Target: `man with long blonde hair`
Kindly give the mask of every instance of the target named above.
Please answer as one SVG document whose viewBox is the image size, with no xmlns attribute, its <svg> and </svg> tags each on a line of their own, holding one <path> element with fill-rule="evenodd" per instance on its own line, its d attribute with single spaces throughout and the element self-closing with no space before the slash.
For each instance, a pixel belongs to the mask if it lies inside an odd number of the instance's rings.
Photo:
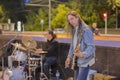
<svg viewBox="0 0 120 80">
<path fill-rule="evenodd" d="M 90 28 L 88 26 L 81 18 L 79 14 L 75 11 L 72 11 L 68 13 L 67 16 L 68 27 L 71 28 L 72 28 L 72 42 L 70 46 L 69 52 L 67 58 L 65 62 L 65 66 L 66 68 L 70 67 L 70 64 L 73 59 L 73 56 L 76 56 L 77 62 L 77 67 L 75 71 L 76 75 L 74 76 L 74 80 L 86 80 L 87 78 L 87 76 L 91 65 L 92 66 L 94 64 L 95 60 L 94 61 L 95 55 L 95 46 L 92 32 Z M 79 49 L 76 49 L 78 45 L 79 47 L 80 45 Z"/>
</svg>

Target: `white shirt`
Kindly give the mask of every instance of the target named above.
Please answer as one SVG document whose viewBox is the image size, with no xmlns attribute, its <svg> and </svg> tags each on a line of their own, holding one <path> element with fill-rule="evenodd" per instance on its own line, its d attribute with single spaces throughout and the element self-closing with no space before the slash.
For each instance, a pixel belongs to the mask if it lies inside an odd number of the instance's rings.
<svg viewBox="0 0 120 80">
<path fill-rule="evenodd" d="M 79 26 L 75 27 L 75 31 L 73 40 L 73 44 L 74 50 L 76 48 L 77 44 L 77 33 L 78 27 Z"/>
</svg>

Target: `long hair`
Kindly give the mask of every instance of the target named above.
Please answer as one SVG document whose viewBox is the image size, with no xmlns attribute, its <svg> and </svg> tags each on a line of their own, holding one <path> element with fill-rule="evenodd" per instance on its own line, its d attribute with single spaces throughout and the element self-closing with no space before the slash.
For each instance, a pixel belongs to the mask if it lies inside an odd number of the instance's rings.
<svg viewBox="0 0 120 80">
<path fill-rule="evenodd" d="M 79 14 L 80 13 L 78 13 L 75 11 L 71 11 L 66 15 L 67 23 L 67 27 L 70 32 L 72 32 L 74 27 L 69 23 L 68 19 L 68 15 L 71 15 L 79 19 L 78 23 L 79 21 L 79 26 L 81 24 L 82 20 Z"/>
</svg>

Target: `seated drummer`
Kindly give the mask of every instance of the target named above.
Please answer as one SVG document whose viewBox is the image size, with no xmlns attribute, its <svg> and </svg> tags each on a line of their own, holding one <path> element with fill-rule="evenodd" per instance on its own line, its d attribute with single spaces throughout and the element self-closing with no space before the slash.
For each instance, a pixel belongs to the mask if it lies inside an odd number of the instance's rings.
<svg viewBox="0 0 120 80">
<path fill-rule="evenodd" d="M 54 34 L 54 32 L 50 30 L 47 31 L 47 33 L 45 34 L 45 37 L 47 39 L 46 45 L 44 49 L 42 49 L 43 51 L 47 51 L 47 53 L 45 54 L 45 58 L 43 59 L 43 70 L 46 76 L 49 77 L 49 69 L 51 65 L 53 65 L 54 63 L 56 63 L 57 60 L 57 55 L 58 55 L 58 41 L 57 41 L 56 34 Z M 38 51 L 41 50 L 41 49 L 38 49 Z M 38 71 L 37 69 L 36 71 Z M 40 71 L 39 71 L 40 72 Z M 37 73 L 38 73 L 38 72 Z M 39 74 L 38 75 L 39 75 Z"/>
</svg>

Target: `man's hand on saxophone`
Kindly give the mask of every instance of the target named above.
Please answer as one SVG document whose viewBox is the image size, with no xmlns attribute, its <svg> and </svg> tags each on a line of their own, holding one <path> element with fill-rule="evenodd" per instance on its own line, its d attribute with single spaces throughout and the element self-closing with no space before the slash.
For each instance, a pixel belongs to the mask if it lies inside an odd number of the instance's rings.
<svg viewBox="0 0 120 80">
<path fill-rule="evenodd" d="M 74 53 L 74 55 L 80 58 L 84 58 L 84 54 L 79 50 L 75 50 Z"/>
</svg>

